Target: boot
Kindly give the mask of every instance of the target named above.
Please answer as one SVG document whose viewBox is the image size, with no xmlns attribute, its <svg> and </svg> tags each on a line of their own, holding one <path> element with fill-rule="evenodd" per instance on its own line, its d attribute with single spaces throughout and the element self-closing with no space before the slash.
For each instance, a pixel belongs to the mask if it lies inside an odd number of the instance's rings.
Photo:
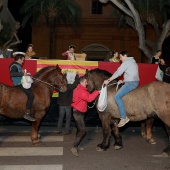
<svg viewBox="0 0 170 170">
<path fill-rule="evenodd" d="M 31 118 L 30 111 L 31 110 L 27 110 L 26 114 L 23 116 L 26 120 L 28 120 L 32 122 L 36 120 L 32 117 Z"/>
</svg>

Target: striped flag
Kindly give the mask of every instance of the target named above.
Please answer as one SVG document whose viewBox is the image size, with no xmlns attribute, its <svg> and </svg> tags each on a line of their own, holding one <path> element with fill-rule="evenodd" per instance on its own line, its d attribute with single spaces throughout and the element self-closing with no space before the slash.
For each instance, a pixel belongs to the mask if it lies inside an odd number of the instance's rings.
<svg viewBox="0 0 170 170">
<path fill-rule="evenodd" d="M 80 76 L 84 75 L 87 68 L 89 70 L 96 68 L 98 68 L 98 61 L 81 61 L 65 60 L 37 60 L 37 71 L 38 71 L 42 68 L 48 66 L 53 66 L 58 64 L 59 66 L 62 70 L 62 72 L 67 71 L 67 70 L 73 72 L 77 72 L 78 70 L 79 76 Z"/>
<path fill-rule="evenodd" d="M 86 70 L 86 69 L 91 70 L 97 68 L 98 68 L 98 61 L 83 61 L 67 60 L 37 60 L 37 71 L 38 71 L 42 68 L 48 66 L 56 66 L 58 64 L 59 66 L 62 70 L 62 72 L 68 71 L 77 73 L 76 72 L 78 71 L 79 76 L 83 76 L 85 74 Z M 53 97 L 58 97 L 58 93 L 56 91 L 53 95 Z"/>
</svg>

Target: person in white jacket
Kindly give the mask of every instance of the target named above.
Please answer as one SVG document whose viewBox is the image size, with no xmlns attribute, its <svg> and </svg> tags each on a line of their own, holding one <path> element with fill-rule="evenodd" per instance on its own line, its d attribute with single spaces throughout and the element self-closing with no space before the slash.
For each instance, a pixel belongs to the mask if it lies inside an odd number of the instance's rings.
<svg viewBox="0 0 170 170">
<path fill-rule="evenodd" d="M 104 81 L 105 86 L 106 85 L 111 81 L 122 75 L 124 72 L 124 80 L 119 80 L 119 83 L 124 83 L 124 84 L 118 91 L 114 97 L 114 99 L 118 107 L 119 112 L 120 116 L 120 120 L 118 126 L 118 127 L 122 127 L 123 126 L 127 123 L 128 123 L 130 119 L 126 116 L 125 108 L 122 100 L 123 96 L 124 96 L 128 93 L 136 88 L 139 84 L 139 77 L 138 66 L 136 62 L 133 57 L 129 57 L 127 51 L 122 51 L 120 54 L 120 59 L 122 62 L 121 66 L 117 69 L 117 70 L 109 79 Z"/>
</svg>

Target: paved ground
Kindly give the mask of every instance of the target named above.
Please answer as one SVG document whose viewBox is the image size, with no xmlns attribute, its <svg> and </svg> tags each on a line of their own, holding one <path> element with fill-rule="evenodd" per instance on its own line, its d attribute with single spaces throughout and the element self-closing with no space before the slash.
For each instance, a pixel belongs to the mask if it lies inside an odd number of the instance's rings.
<svg viewBox="0 0 170 170">
<path fill-rule="evenodd" d="M 141 138 L 140 133 L 140 127 L 131 127 L 123 129 L 121 133 L 123 140 L 124 148 L 120 150 L 114 150 L 113 145 L 114 141 L 111 137 L 111 146 L 107 151 L 101 152 L 96 152 L 96 145 L 102 141 L 102 129 L 97 127 L 93 128 L 89 127 L 87 129 L 87 135 L 85 139 L 82 143 L 82 145 L 85 149 L 84 151 L 80 151 L 79 156 L 80 157 L 76 157 L 71 154 L 70 150 L 76 133 L 75 128 L 72 129 L 72 134 L 67 136 L 63 135 L 56 135 L 56 127 L 49 127 L 41 126 L 40 131 L 42 138 L 42 144 L 34 146 L 31 142 L 29 136 L 31 128 L 30 126 L 0 126 L 0 170 L 45 170 L 49 169 L 50 170 L 170 170 L 170 157 L 164 157 L 161 155 L 162 151 L 167 145 L 168 140 L 165 132 L 162 127 L 154 127 L 153 132 L 157 145 L 152 145 Z"/>
</svg>

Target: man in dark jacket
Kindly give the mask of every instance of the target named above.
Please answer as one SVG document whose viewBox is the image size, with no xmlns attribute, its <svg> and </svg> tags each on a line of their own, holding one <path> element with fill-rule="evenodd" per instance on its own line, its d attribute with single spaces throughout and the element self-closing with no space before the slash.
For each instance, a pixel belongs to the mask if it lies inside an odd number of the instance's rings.
<svg viewBox="0 0 170 170">
<path fill-rule="evenodd" d="M 70 125 L 71 119 L 72 107 L 71 107 L 73 91 L 77 86 L 79 81 L 79 77 L 76 73 L 75 80 L 72 85 L 68 80 L 67 78 L 67 91 L 64 93 L 59 92 L 59 97 L 57 101 L 57 102 L 59 106 L 59 116 L 57 129 L 57 133 L 60 134 L 62 131 L 63 120 L 65 116 L 66 113 L 66 120 L 65 129 L 65 133 L 63 134 L 67 135 L 70 134 Z"/>
<path fill-rule="evenodd" d="M 163 72 L 163 81 L 169 83 L 170 83 L 170 66 L 166 65 L 165 61 L 162 59 L 160 59 L 159 62 L 159 67 Z"/>
<path fill-rule="evenodd" d="M 22 70 L 22 64 L 24 63 L 25 57 L 23 55 L 19 54 L 17 54 L 14 58 L 14 60 L 9 67 L 10 71 L 10 75 L 13 82 L 13 84 L 15 87 L 20 89 L 27 95 L 28 99 L 26 105 L 26 112 L 24 116 L 24 118 L 30 121 L 35 121 L 35 119 L 30 116 L 32 104 L 33 103 L 34 95 L 31 89 L 32 88 L 27 89 L 23 88 L 22 84 L 21 83 L 22 76 L 26 76 L 27 75 L 26 71 Z"/>
</svg>

